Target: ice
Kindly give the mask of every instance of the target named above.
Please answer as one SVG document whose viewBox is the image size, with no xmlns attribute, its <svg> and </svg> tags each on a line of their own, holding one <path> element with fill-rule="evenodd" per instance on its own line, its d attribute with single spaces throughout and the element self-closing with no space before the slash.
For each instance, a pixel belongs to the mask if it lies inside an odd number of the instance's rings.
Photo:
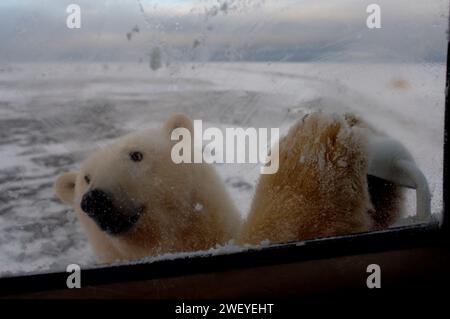
<svg viewBox="0 0 450 319">
<path fill-rule="evenodd" d="M 120 135 L 140 128 L 159 126 L 173 111 L 183 112 L 195 119 L 203 119 L 205 126 L 228 127 L 280 128 L 280 135 L 285 134 L 291 125 L 311 111 L 323 111 L 336 113 L 354 112 L 362 116 L 378 129 L 401 141 L 410 151 L 428 179 L 432 196 L 432 211 L 437 214 L 442 211 L 442 192 L 445 66 L 441 64 L 380 64 L 312 63 L 236 63 L 172 64 L 153 71 L 145 64 L 109 63 L 106 68 L 104 64 L 82 63 L 62 64 L 32 64 L 0 66 L 12 71 L 0 74 L 0 177 L 0 275 L 28 272 L 64 270 L 68 263 L 76 263 L 86 268 L 95 262 L 85 237 L 71 209 L 58 201 L 52 188 L 57 175 L 63 172 L 77 169 L 83 158 L 95 147 L 104 145 Z M 259 164 L 216 164 L 216 169 L 244 217 L 249 208 L 259 174 Z M 415 194 L 408 191 L 404 215 L 415 212 Z M 166 255 L 158 258 L 177 258 L 185 255 Z M 243 248 L 227 246 L 232 252 Z M 309 157 L 305 154 L 299 158 L 300 163 Z M 201 211 L 201 203 L 196 203 L 195 210 Z"/>
</svg>

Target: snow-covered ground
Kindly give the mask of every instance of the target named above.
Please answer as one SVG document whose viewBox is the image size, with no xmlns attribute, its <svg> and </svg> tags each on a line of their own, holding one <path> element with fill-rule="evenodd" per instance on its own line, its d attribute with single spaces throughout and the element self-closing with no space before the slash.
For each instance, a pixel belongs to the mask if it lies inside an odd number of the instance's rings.
<svg viewBox="0 0 450 319">
<path fill-rule="evenodd" d="M 279 127 L 283 133 L 306 112 L 321 110 L 340 113 L 350 111 L 361 115 L 376 127 L 401 141 L 411 152 L 428 179 L 432 193 L 432 211 L 440 214 L 442 207 L 442 188 L 445 66 L 441 64 L 412 65 L 408 64 L 252 63 L 173 64 L 154 72 L 144 64 L 29 64 L 0 66 L 0 276 L 32 271 L 63 270 L 68 263 L 91 265 L 95 262 L 86 240 L 71 210 L 59 202 L 53 192 L 52 185 L 58 174 L 76 168 L 91 149 L 127 132 L 144 127 L 159 125 L 174 111 L 181 111 L 210 125 L 222 127 Z M 223 164 L 216 167 L 244 216 L 248 210 L 259 172 L 259 166 L 247 164 L 233 165 Z M 414 192 L 408 191 L 405 215 L 414 211 Z"/>
</svg>

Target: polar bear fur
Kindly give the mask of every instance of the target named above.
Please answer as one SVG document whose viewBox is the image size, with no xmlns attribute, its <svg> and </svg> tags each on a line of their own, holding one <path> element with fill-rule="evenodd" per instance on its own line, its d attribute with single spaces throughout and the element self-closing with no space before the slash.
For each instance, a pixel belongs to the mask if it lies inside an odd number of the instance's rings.
<svg viewBox="0 0 450 319">
<path fill-rule="evenodd" d="M 368 137 L 379 133 L 359 118 L 349 114 L 342 116 L 315 113 L 305 117 L 290 129 L 287 135 L 279 141 L 279 171 L 271 175 L 261 175 L 247 219 L 243 226 L 237 241 L 242 244 L 257 244 L 264 240 L 275 242 L 284 242 L 368 231 L 386 227 L 393 223 L 398 216 L 402 197 L 399 188 L 393 184 L 375 177 L 367 176 L 368 162 L 366 147 Z"/>
<path fill-rule="evenodd" d="M 144 130 L 126 135 L 110 145 L 95 151 L 82 165 L 79 171 L 60 175 L 55 184 L 56 193 L 60 199 L 74 208 L 76 215 L 85 231 L 92 247 L 100 262 L 110 262 L 115 260 L 134 259 L 169 252 L 193 251 L 207 249 L 218 244 L 223 244 L 235 237 L 240 225 L 240 216 L 220 179 L 212 167 L 207 164 L 174 164 L 171 158 L 171 149 L 175 142 L 170 140 L 173 129 L 181 127 L 189 129 L 193 133 L 191 119 L 181 114 L 174 114 L 162 128 Z M 94 189 L 102 191 L 115 206 L 115 210 L 123 222 L 135 223 L 127 230 L 118 234 L 111 234 L 81 209 L 82 197 Z M 144 155 L 140 162 L 133 162 L 130 158 L 130 152 L 140 152 Z"/>
</svg>

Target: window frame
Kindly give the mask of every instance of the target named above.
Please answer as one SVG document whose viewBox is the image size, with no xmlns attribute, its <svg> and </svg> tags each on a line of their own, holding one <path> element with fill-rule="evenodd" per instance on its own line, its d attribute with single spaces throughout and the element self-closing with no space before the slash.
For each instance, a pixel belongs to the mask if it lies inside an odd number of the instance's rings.
<svg viewBox="0 0 450 319">
<path fill-rule="evenodd" d="M 448 240 L 450 236 L 450 215 L 447 208 L 446 200 L 449 196 L 449 164 L 450 148 L 447 133 L 450 127 L 449 100 L 450 42 L 447 41 L 447 60 L 445 93 L 445 110 L 443 184 L 443 205 L 442 220 L 429 223 L 401 227 L 372 232 L 354 234 L 267 246 L 256 249 L 249 249 L 233 253 L 218 255 L 208 254 L 168 260 L 160 260 L 152 262 L 128 263 L 98 266 L 82 270 L 82 287 L 95 287 L 104 285 L 142 281 L 199 274 L 215 273 L 229 270 L 294 263 L 299 263 L 312 260 L 325 259 L 332 259 L 336 257 L 395 251 L 401 249 L 412 249 L 422 247 L 443 247 L 448 250 Z M 0 278 L 0 297 L 23 295 L 38 292 L 47 292 L 61 290 L 68 290 L 66 284 L 68 273 L 61 271 L 60 272 L 36 273 Z"/>
</svg>

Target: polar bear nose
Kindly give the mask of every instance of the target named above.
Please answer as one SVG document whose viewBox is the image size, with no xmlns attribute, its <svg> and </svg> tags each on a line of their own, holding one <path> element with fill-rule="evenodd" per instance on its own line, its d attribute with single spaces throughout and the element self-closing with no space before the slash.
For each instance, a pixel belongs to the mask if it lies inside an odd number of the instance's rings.
<svg viewBox="0 0 450 319">
<path fill-rule="evenodd" d="M 93 189 L 86 193 L 83 197 L 81 203 L 81 208 L 88 216 L 93 217 L 98 217 L 102 215 L 109 214 L 113 211 L 113 202 L 109 196 L 103 191 L 97 189 Z"/>
</svg>

